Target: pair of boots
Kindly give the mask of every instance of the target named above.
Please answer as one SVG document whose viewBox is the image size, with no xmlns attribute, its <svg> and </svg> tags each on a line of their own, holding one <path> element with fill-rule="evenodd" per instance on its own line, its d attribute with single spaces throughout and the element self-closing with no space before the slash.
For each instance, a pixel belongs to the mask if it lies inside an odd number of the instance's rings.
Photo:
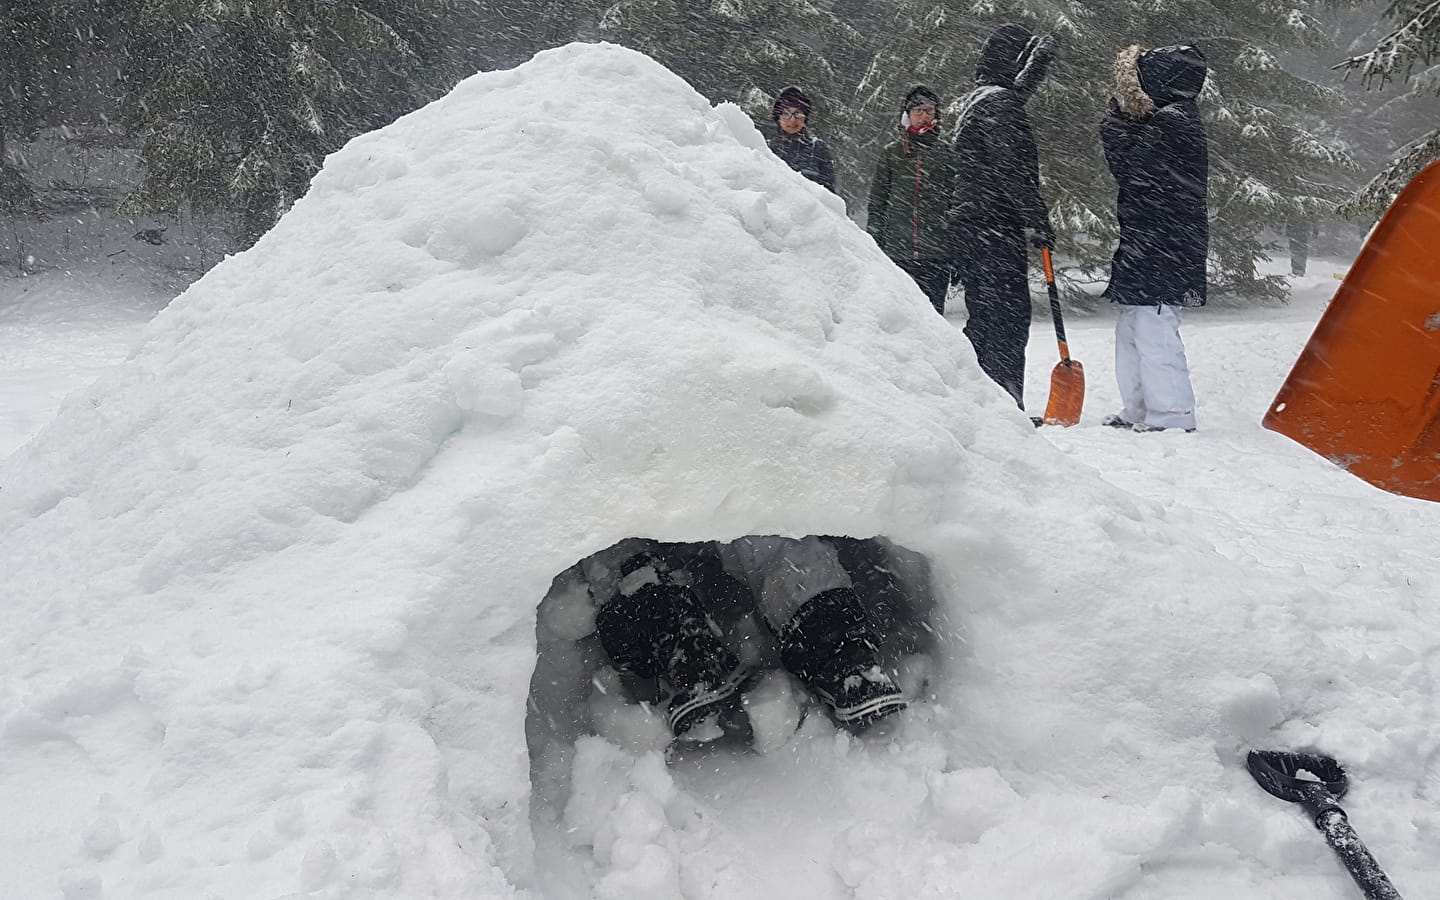
<svg viewBox="0 0 1440 900">
<path fill-rule="evenodd" d="M 663 552 L 645 551 L 621 563 L 619 593 L 597 613 L 597 630 L 602 646 L 618 669 L 658 681 L 667 693 L 667 721 L 676 740 L 704 741 L 720 735 L 722 720 L 738 715 L 741 688 L 749 674 L 721 638 L 721 630 L 707 611 L 702 595 L 712 603 L 734 601 L 738 592 L 749 594 L 743 585 L 723 571 L 717 558 L 688 566 Z M 907 706 L 900 690 L 880 666 L 878 646 L 860 600 L 851 588 L 839 588 L 819 594 L 801 607 L 778 631 L 782 663 L 828 705 L 839 725 L 860 729 Z"/>
</svg>

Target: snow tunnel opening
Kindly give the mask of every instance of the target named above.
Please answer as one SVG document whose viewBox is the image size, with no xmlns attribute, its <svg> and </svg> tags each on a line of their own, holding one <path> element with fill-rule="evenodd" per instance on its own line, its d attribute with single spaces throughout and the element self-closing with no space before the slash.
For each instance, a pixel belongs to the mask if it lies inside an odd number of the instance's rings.
<svg viewBox="0 0 1440 900">
<path fill-rule="evenodd" d="M 612 658 L 597 630 L 597 614 L 623 592 L 656 579 L 654 567 L 639 566 L 640 559 L 664 557 L 665 582 L 678 581 L 701 599 L 707 625 L 745 672 L 737 696 L 747 714 L 746 753 L 778 751 L 813 716 L 832 722 L 828 727 L 846 728 L 783 659 L 777 634 L 814 589 L 834 587 L 834 567 L 862 604 L 868 633 L 874 636 L 879 665 L 912 703 L 929 699 L 938 637 L 943 631 L 929 559 L 882 536 L 864 538 L 810 535 L 799 539 L 749 535 L 732 541 L 677 544 L 630 537 L 580 560 L 557 575 L 536 610 L 536 664 L 530 685 L 525 726 L 530 768 L 532 825 L 560 825 L 570 793 L 576 745 L 583 737 L 597 736 L 629 753 L 673 750 L 667 677 Z M 708 586 L 718 577 L 745 590 L 711 590 Z"/>
</svg>

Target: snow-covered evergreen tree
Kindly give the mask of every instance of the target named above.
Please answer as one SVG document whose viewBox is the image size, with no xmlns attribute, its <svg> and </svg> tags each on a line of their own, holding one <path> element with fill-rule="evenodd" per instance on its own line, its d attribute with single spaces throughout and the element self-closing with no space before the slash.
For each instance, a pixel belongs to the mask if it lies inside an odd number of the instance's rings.
<svg viewBox="0 0 1440 900">
<path fill-rule="evenodd" d="M 682 76 L 713 101 L 728 100 L 745 104 L 752 113 L 768 112 L 768 102 L 784 85 L 799 84 L 826 103 L 840 98 L 834 70 L 821 48 L 858 45 L 860 37 L 821 5 L 803 0 L 585 0 L 590 8 L 600 37 L 643 51 Z"/>
<path fill-rule="evenodd" d="M 414 106 L 408 77 L 418 70 L 419 55 L 404 27 L 427 22 L 423 12 L 438 10 L 451 0 L 199 0 L 146 0 L 129 19 L 133 42 L 127 72 L 126 121 L 140 134 L 147 178 L 131 200 L 133 209 L 169 210 L 188 203 L 200 209 L 228 210 L 237 217 L 239 238 L 248 244 L 260 235 L 303 193 L 325 155 L 356 135 Z"/>
<path fill-rule="evenodd" d="M 1212 281 L 1216 289 L 1247 296 L 1283 296 L 1280 282 L 1257 275 L 1254 262 L 1262 255 L 1261 230 L 1330 207 L 1340 194 L 1333 177 L 1350 164 L 1342 146 L 1306 128 L 1307 116 L 1340 102 L 1336 91 L 1287 73 L 1276 60 L 1284 49 L 1324 43 L 1326 36 L 1305 11 L 1309 0 L 1294 3 L 1271 0 L 1168 0 L 1164 3 L 1135 3 L 1130 0 L 897 0 L 888 43 L 881 48 L 860 87 L 851 129 L 871 128 L 877 136 L 869 150 L 890 136 L 895 109 L 907 85 L 922 81 L 940 90 L 947 101 L 957 101 L 971 86 L 979 46 L 998 23 L 1011 20 L 1056 37 L 1061 48 L 1049 80 L 1029 106 L 1039 145 L 1046 191 L 1065 258 L 1078 263 L 1077 277 L 1101 277 L 1114 242 L 1114 187 L 1101 156 L 1097 128 L 1113 88 L 1112 64 L 1116 53 L 1130 43 L 1154 46 L 1188 42 L 1202 48 L 1212 72 L 1200 100 L 1211 143 Z"/>
<path fill-rule="evenodd" d="M 1431 66 L 1440 53 L 1440 0 L 1393 0 L 1384 16 L 1394 27 L 1367 52 L 1352 57 L 1341 63 L 1344 69 L 1358 74 L 1367 87 L 1383 87 L 1393 82 L 1401 82 L 1403 97 L 1414 98 L 1440 94 L 1440 75 Z M 1344 205 L 1344 211 L 1355 216 L 1373 220 L 1385 210 L 1396 195 L 1421 169 L 1440 158 L 1440 129 L 1433 129 L 1401 148 L 1383 169 Z"/>
<path fill-rule="evenodd" d="M 115 101 L 113 78 L 105 79 L 102 58 L 112 47 L 118 0 L 58 3 L 53 0 L 9 0 L 0 6 L 0 212 L 14 215 L 36 211 L 35 194 L 7 153 L 15 141 L 31 139 L 40 128 L 57 125 L 75 126 L 97 122 Z M 83 83 L 85 76 L 97 76 L 94 83 Z"/>
</svg>

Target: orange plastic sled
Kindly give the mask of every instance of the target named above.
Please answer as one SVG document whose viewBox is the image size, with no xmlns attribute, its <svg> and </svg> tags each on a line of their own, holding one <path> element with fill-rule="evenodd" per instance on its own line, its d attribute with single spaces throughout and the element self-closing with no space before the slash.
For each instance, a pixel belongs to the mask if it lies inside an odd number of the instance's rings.
<svg viewBox="0 0 1440 900">
<path fill-rule="evenodd" d="M 1344 279 L 1262 422 L 1264 427 L 1287 436 L 1379 488 L 1413 498 L 1440 501 L 1440 162 L 1428 166 L 1405 188 L 1386 213 Z"/>
</svg>

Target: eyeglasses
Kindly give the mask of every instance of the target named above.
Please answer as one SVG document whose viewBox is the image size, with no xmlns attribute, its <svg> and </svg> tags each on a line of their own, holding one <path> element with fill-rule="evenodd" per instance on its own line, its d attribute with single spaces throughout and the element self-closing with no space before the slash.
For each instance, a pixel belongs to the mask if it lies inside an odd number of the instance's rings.
<svg viewBox="0 0 1440 900">
<path fill-rule="evenodd" d="M 788 110 L 782 110 L 779 114 L 779 118 L 800 119 L 806 119 L 806 113 L 798 110 L 790 109 Z"/>
<path fill-rule="evenodd" d="M 936 115 L 937 109 L 934 105 L 919 105 L 911 108 L 910 113 L 917 113 L 928 114 L 932 116 Z"/>
</svg>

